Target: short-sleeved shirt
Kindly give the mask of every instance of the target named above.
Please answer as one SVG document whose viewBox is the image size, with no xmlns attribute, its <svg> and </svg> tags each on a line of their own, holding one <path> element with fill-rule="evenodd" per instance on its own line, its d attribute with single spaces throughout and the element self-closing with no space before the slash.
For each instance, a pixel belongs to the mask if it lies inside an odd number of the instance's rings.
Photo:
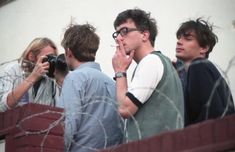
<svg viewBox="0 0 235 152">
<path fill-rule="evenodd" d="M 133 74 L 133 78 L 130 86 L 126 95 L 127 95 L 132 102 L 138 107 L 138 111 L 132 117 L 128 118 L 127 123 L 127 141 L 131 141 L 138 140 L 144 138 L 153 136 L 167 131 L 178 129 L 183 127 L 184 123 L 184 104 L 182 84 L 181 83 L 177 73 L 170 60 L 159 51 L 153 51 L 152 53 L 144 57 L 141 61 L 137 66 L 136 70 Z"/>
<path fill-rule="evenodd" d="M 152 54 L 148 54 L 147 56 L 140 61 L 136 69 L 135 70 L 135 75 L 132 80 L 128 88 L 128 94 L 131 94 L 136 98 L 131 100 L 133 102 L 137 105 L 141 105 L 145 103 L 151 95 L 158 84 L 162 78 L 164 69 L 164 67 L 159 56 Z M 153 68 L 154 70 L 156 72 L 153 72 Z"/>
</svg>

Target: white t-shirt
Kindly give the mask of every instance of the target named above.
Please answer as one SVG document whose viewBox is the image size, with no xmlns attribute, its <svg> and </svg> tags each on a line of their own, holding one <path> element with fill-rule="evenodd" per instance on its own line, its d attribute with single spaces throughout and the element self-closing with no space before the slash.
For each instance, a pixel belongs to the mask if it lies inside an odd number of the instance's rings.
<svg viewBox="0 0 235 152">
<path fill-rule="evenodd" d="M 141 60 L 137 66 L 134 77 L 133 78 L 129 86 L 128 91 L 130 93 L 143 104 L 147 101 L 162 78 L 164 70 L 164 68 L 163 64 L 161 60 L 158 55 L 153 54 L 149 54 Z"/>
</svg>

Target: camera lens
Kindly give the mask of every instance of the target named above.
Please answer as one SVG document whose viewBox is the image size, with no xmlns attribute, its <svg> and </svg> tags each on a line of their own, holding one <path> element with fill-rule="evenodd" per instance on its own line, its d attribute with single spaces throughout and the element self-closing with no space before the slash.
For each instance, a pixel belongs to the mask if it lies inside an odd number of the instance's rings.
<svg viewBox="0 0 235 152">
<path fill-rule="evenodd" d="M 56 58 L 58 58 L 54 55 L 47 55 L 47 58 L 45 58 L 44 57 L 43 62 L 49 62 L 49 69 L 47 75 L 49 77 L 54 78 L 54 74 L 55 66 Z"/>
</svg>

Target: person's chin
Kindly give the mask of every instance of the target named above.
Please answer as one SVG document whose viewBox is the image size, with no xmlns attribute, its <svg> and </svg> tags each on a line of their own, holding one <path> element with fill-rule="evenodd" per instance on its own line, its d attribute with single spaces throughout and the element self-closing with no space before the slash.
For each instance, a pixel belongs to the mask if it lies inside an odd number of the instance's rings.
<svg viewBox="0 0 235 152">
<path fill-rule="evenodd" d="M 177 57 L 175 58 L 182 59 L 182 55 L 177 53 L 176 54 L 175 56 Z"/>
</svg>

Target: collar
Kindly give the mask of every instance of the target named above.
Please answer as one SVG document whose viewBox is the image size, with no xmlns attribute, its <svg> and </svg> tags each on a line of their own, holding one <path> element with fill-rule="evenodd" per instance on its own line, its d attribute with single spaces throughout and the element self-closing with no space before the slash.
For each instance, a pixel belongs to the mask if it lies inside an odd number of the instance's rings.
<svg viewBox="0 0 235 152">
<path fill-rule="evenodd" d="M 87 68 L 88 67 L 89 68 L 93 68 L 98 70 L 101 71 L 101 69 L 100 65 L 96 62 L 87 62 L 83 63 L 74 70 L 78 69 Z"/>
</svg>

